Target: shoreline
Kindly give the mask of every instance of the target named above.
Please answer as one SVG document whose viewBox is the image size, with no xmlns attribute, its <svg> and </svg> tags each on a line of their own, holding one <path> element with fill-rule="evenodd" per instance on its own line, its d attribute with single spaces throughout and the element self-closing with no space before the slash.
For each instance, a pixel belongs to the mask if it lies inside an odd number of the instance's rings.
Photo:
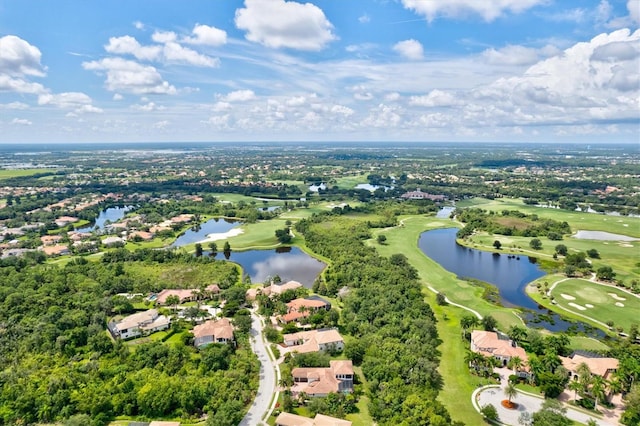
<svg viewBox="0 0 640 426">
<path fill-rule="evenodd" d="M 197 242 L 201 244 L 205 243 L 218 241 L 227 239 L 233 237 L 238 236 L 244 233 L 244 230 L 240 228 L 234 228 L 224 233 L 212 233 L 207 235 L 205 239 Z"/>
</svg>

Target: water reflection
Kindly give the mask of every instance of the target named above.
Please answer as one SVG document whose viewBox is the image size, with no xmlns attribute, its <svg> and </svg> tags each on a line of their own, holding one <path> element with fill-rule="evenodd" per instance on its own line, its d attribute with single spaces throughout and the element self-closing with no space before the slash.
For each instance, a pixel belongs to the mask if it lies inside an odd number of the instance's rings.
<svg viewBox="0 0 640 426">
<path fill-rule="evenodd" d="M 240 222 L 230 219 L 218 218 L 214 218 L 202 224 L 197 225 L 187 230 L 179 237 L 174 242 L 171 246 L 174 247 L 180 247 L 189 244 L 205 240 L 209 234 L 218 233 L 224 233 L 240 225 Z"/>
<path fill-rule="evenodd" d="M 525 321 L 547 329 L 551 331 L 564 331 L 575 328 L 579 330 L 592 329 L 588 325 L 581 323 L 573 323 L 564 320 L 558 315 L 539 305 L 525 293 L 526 284 L 546 274 L 537 266 L 537 259 L 533 257 L 511 255 L 503 256 L 458 245 L 456 241 L 457 228 L 448 228 L 429 231 L 422 233 L 419 239 L 419 246 L 423 253 L 438 263 L 444 268 L 462 278 L 479 280 L 493 285 L 499 289 L 500 301 L 504 306 L 527 309 L 524 316 Z M 597 329 L 596 334 L 605 335 Z"/>
<path fill-rule="evenodd" d="M 277 275 L 285 282 L 291 280 L 298 281 L 306 287 L 310 289 L 314 282 L 326 265 L 322 262 L 310 256 L 296 247 L 280 247 L 273 250 L 254 250 L 239 252 L 232 251 L 223 255 L 225 259 L 238 263 L 242 266 L 244 274 L 250 276 L 252 283 L 262 283 L 266 281 L 271 277 Z"/>
</svg>

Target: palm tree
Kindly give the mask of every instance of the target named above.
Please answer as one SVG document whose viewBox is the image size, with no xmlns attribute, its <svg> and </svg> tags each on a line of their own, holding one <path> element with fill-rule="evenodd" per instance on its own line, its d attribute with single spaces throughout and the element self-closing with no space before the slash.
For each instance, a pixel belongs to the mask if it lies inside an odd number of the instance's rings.
<svg viewBox="0 0 640 426">
<path fill-rule="evenodd" d="M 577 401 L 577 396 L 578 392 L 583 393 L 585 389 L 584 388 L 584 387 L 580 381 L 576 380 L 571 380 L 568 385 L 567 388 L 574 391 L 574 400 Z"/>
<path fill-rule="evenodd" d="M 512 399 L 516 398 L 517 396 L 517 390 L 514 383 L 510 382 L 508 382 L 504 389 L 504 394 L 507 398 L 510 406 L 512 403 Z"/>
<path fill-rule="evenodd" d="M 584 390 L 588 389 L 588 388 L 592 381 L 592 374 L 588 365 L 584 361 L 578 365 L 576 371 L 578 375 L 578 380 L 583 386 Z"/>
<path fill-rule="evenodd" d="M 598 400 L 602 400 L 606 397 L 605 390 L 606 392 L 606 387 L 608 383 L 603 377 L 599 375 L 595 375 L 592 379 L 592 383 L 590 392 L 594 399 L 594 410 L 598 411 L 597 410 Z"/>
<path fill-rule="evenodd" d="M 520 371 L 524 364 L 522 359 L 518 356 L 514 356 L 509 360 L 509 364 L 516 374 Z"/>
<path fill-rule="evenodd" d="M 174 308 L 174 313 L 175 313 L 177 309 L 177 305 L 180 304 L 180 298 L 176 295 L 171 295 L 167 297 L 165 302 L 166 302 L 167 305 L 172 305 Z"/>
<path fill-rule="evenodd" d="M 509 337 L 516 342 L 520 343 L 523 340 L 527 338 L 528 333 L 526 328 L 515 325 L 511 327 L 510 328 L 508 332 Z"/>
</svg>

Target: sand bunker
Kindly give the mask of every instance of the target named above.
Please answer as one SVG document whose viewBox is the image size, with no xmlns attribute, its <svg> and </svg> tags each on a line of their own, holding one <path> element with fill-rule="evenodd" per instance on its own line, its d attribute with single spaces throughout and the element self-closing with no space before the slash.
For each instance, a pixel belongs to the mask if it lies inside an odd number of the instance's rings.
<svg viewBox="0 0 640 426">
<path fill-rule="evenodd" d="M 631 248 L 634 247 L 632 244 L 622 243 L 624 244 L 619 244 L 620 247 L 630 248 L 631 246 Z"/>
<path fill-rule="evenodd" d="M 206 239 L 202 241 L 199 242 L 201 243 L 211 242 L 214 241 L 221 240 L 240 235 L 244 232 L 244 230 L 240 228 L 234 228 L 224 233 L 214 233 L 208 234 Z"/>
<path fill-rule="evenodd" d="M 617 234 L 601 231 L 592 231 L 580 230 L 572 237 L 579 239 L 597 240 L 620 241 L 624 241 L 629 242 L 636 241 L 639 239 L 625 235 Z"/>
<path fill-rule="evenodd" d="M 618 296 L 617 294 L 613 293 L 608 293 L 609 296 L 616 300 L 621 301 L 625 301 L 626 299 L 626 298 Z"/>
<path fill-rule="evenodd" d="M 573 296 L 566 294 L 562 293 L 561 296 L 563 298 L 566 300 L 572 301 L 577 299 Z"/>
<path fill-rule="evenodd" d="M 567 304 L 579 310 L 583 311 L 587 309 L 585 307 L 572 302 L 571 302 Z"/>
<path fill-rule="evenodd" d="M 615 306 L 620 307 L 624 307 L 624 304 L 620 302 L 616 302 L 615 305 Z"/>
<path fill-rule="evenodd" d="M 593 308 L 595 307 L 591 304 L 585 304 L 585 307 L 589 308 Z"/>
</svg>

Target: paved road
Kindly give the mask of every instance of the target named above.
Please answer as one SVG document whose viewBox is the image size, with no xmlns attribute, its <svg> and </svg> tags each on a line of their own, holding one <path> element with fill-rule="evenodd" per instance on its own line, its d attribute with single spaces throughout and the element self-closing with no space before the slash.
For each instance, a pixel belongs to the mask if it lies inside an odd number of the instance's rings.
<svg viewBox="0 0 640 426">
<path fill-rule="evenodd" d="M 276 376 L 276 366 L 269 356 L 265 342 L 262 335 L 263 325 L 262 321 L 258 315 L 252 311 L 252 327 L 250 331 L 250 337 L 252 349 L 256 354 L 261 364 L 260 369 L 260 379 L 258 392 L 254 401 L 239 426 L 250 426 L 263 425 L 262 419 L 266 412 L 272 410 L 272 397 L 276 390 L 277 381 Z"/>
<path fill-rule="evenodd" d="M 513 399 L 513 402 L 518 403 L 517 409 L 511 410 L 502 407 L 501 402 L 506 398 L 502 387 L 494 386 L 482 388 L 476 391 L 472 397 L 477 402 L 476 407 L 481 407 L 491 403 L 497 409 L 499 418 L 503 424 L 515 426 L 519 425 L 518 419 L 521 413 L 526 411 L 532 414 L 540 410 L 544 400 L 542 398 L 520 392 L 519 391 L 517 397 Z M 566 417 L 585 425 L 589 419 L 593 419 L 597 421 L 598 426 L 607 426 L 616 425 L 617 422 L 611 423 L 568 407 Z"/>
</svg>

